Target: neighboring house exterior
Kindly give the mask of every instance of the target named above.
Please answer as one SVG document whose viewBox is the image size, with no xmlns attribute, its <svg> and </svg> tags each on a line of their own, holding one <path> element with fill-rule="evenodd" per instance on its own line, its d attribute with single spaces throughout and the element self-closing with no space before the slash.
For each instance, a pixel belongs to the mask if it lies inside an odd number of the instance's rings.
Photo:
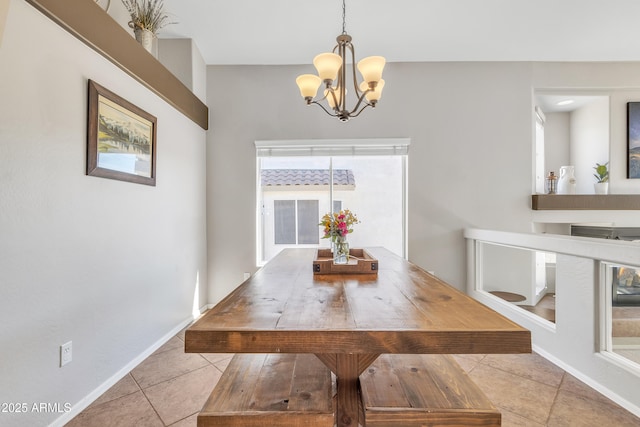
<svg viewBox="0 0 640 427">
<path fill-rule="evenodd" d="M 349 168 L 333 168 L 333 210 L 331 206 L 329 169 L 307 168 L 297 168 L 305 159 L 290 159 L 291 168 L 262 169 L 260 173 L 262 245 L 262 261 L 267 261 L 283 249 L 289 247 L 329 247 L 329 240 L 322 239 L 323 233 L 319 224 L 323 215 L 331 211 L 338 212 L 343 209 L 348 209 L 357 215 L 360 222 L 353 227 L 353 232 L 348 237 L 351 247 L 384 246 L 402 256 L 403 251 L 403 225 L 402 170 L 399 156 L 365 156 L 343 158 L 339 160 Z"/>
<path fill-rule="evenodd" d="M 330 173 L 329 169 L 262 169 L 261 174 L 262 202 L 263 258 L 266 262 L 286 247 L 309 247 L 328 246 L 328 241 L 322 239 L 323 232 L 319 226 L 321 216 L 330 211 L 338 212 L 345 207 L 356 211 L 357 205 L 352 207 L 350 194 L 356 190 L 355 178 L 352 170 L 344 169 L 333 170 L 334 199 L 333 210 L 329 199 Z"/>
</svg>

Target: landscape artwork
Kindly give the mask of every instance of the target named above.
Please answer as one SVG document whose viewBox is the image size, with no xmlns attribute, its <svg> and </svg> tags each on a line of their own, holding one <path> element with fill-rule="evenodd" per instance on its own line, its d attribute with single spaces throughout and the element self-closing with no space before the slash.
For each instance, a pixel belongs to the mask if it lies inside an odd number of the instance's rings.
<svg viewBox="0 0 640 427">
<path fill-rule="evenodd" d="M 640 179 L 640 102 L 628 102 L 627 105 L 628 131 L 627 135 L 628 143 L 628 165 L 627 178 L 632 179 Z"/>
<path fill-rule="evenodd" d="M 152 116 L 125 100 L 95 83 L 90 80 L 90 91 L 87 174 L 97 176 L 151 185 L 155 185 L 155 149 L 156 119 Z"/>
<path fill-rule="evenodd" d="M 148 177 L 151 176 L 151 148 L 153 124 L 139 116 L 125 109 L 107 98 L 100 96 L 98 111 L 98 167 L 106 168 Z"/>
</svg>

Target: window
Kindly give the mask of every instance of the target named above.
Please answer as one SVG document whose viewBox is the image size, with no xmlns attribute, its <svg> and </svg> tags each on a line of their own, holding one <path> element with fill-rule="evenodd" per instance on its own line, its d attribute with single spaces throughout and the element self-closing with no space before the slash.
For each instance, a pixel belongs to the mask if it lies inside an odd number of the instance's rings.
<svg viewBox="0 0 640 427">
<path fill-rule="evenodd" d="M 348 209 L 356 213 L 361 222 L 354 227 L 354 233 L 348 236 L 351 247 L 382 246 L 401 256 L 406 256 L 406 163 L 408 140 L 368 141 L 312 141 L 308 143 L 296 141 L 257 141 L 257 243 L 258 265 L 264 264 L 285 247 L 329 247 L 330 242 L 324 238 L 319 226 L 320 218 L 327 213 Z"/>
<path fill-rule="evenodd" d="M 545 138 L 544 134 L 545 116 L 541 109 L 536 106 L 535 109 L 535 181 L 535 190 L 537 194 L 546 194 L 545 183 Z"/>
<path fill-rule="evenodd" d="M 608 263 L 601 263 L 601 295 L 600 302 L 604 307 L 601 313 L 601 322 L 603 326 L 603 336 L 601 336 L 601 350 L 614 356 L 614 360 L 620 361 L 626 366 L 632 364 L 631 369 L 637 369 L 640 365 L 640 329 L 639 325 L 640 311 L 640 266 L 633 266 Z"/>
<path fill-rule="evenodd" d="M 297 235 L 299 244 L 318 244 L 319 242 L 318 226 L 319 222 L 319 200 L 302 200 L 298 202 L 298 207 L 297 211 L 298 215 L 298 219 L 297 223 L 298 227 L 298 231 Z"/>
<path fill-rule="evenodd" d="M 295 225 L 295 201 L 274 200 L 274 224 L 275 244 L 296 244 Z"/>
<path fill-rule="evenodd" d="M 274 200 L 274 244 L 319 244 L 318 228 L 319 218 L 318 200 Z"/>
</svg>

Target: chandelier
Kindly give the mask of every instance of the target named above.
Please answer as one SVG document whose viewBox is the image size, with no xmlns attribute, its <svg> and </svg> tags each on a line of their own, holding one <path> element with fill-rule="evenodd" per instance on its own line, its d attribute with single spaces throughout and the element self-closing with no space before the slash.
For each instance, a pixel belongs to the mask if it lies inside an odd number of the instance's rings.
<svg viewBox="0 0 640 427">
<path fill-rule="evenodd" d="M 319 75 L 307 74 L 298 76 L 296 82 L 307 105 L 315 104 L 319 106 L 330 116 L 339 118 L 340 121 L 345 122 L 351 118 L 356 117 L 367 107 L 375 107 L 380 98 L 385 82 L 381 77 L 385 62 L 385 58 L 380 56 L 372 56 L 364 58 L 357 63 L 357 67 L 363 79 L 362 83 L 357 84 L 355 54 L 351 36 L 345 32 L 345 19 L 346 13 L 345 0 L 342 1 L 342 33 L 336 38 L 337 44 L 331 53 L 321 53 L 314 58 L 313 63 Z M 357 102 L 350 111 L 347 107 L 347 61 L 350 55 L 353 89 Z M 325 87 L 322 99 L 314 100 L 320 86 L 324 83 Z M 322 102 L 327 102 L 329 108 L 325 107 Z"/>
</svg>

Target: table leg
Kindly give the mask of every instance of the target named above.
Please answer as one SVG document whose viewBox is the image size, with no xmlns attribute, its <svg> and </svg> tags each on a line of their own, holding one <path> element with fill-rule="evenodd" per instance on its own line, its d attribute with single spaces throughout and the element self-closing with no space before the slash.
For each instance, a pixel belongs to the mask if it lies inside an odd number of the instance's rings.
<svg viewBox="0 0 640 427">
<path fill-rule="evenodd" d="M 359 376 L 378 356 L 378 354 L 315 354 L 335 374 L 337 379 L 336 412 L 336 423 L 337 427 L 358 427 L 358 425 L 364 425 L 364 420 L 360 420 Z"/>
<path fill-rule="evenodd" d="M 337 370 L 336 374 L 337 378 L 336 415 L 336 421 L 337 427 L 357 427 L 360 423 L 359 416 L 358 373 L 357 358 L 350 355 L 337 355 Z"/>
</svg>

